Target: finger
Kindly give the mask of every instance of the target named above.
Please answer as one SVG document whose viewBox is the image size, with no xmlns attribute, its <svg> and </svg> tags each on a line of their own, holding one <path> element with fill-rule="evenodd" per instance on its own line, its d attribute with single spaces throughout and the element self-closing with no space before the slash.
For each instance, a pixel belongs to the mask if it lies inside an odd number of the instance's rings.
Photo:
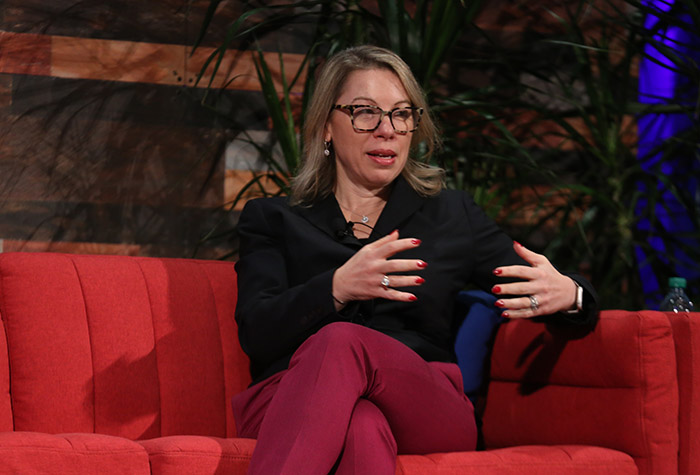
<svg viewBox="0 0 700 475">
<path fill-rule="evenodd" d="M 495 306 L 501 308 L 506 309 L 510 312 L 521 311 L 535 312 L 537 310 L 532 308 L 532 302 L 529 297 L 519 297 L 515 298 L 505 299 L 500 299 L 496 301 Z"/>
<path fill-rule="evenodd" d="M 534 292 L 530 282 L 514 282 L 516 283 L 500 284 L 496 285 L 492 287 L 491 292 L 496 295 L 528 295 Z"/>
<path fill-rule="evenodd" d="M 543 314 L 540 308 L 534 310 L 531 306 L 531 302 L 527 299 L 527 303 L 525 307 L 521 307 L 523 299 L 519 298 L 517 299 L 508 299 L 498 300 L 495 305 L 500 308 L 504 308 L 504 310 L 501 314 L 501 316 L 509 319 L 532 318 Z"/>
<path fill-rule="evenodd" d="M 390 233 L 375 241 L 365 246 L 365 249 L 375 249 L 380 247 L 387 243 L 398 240 L 399 234 L 399 230 L 395 230 Z"/>
<path fill-rule="evenodd" d="M 406 276 L 400 275 L 388 275 L 389 281 L 389 288 L 401 288 L 406 287 L 417 286 L 421 285 L 425 282 L 425 278 L 415 275 Z"/>
<path fill-rule="evenodd" d="M 408 302 L 413 302 L 417 301 L 417 297 L 414 294 L 406 292 L 402 292 L 394 289 L 388 288 L 378 297 L 389 300 Z"/>
<path fill-rule="evenodd" d="M 548 261 L 545 256 L 536 253 L 528 249 L 518 242 L 514 242 L 513 246 L 516 253 L 526 261 L 534 266 L 541 264 Z"/>
<path fill-rule="evenodd" d="M 525 279 L 530 280 L 536 277 L 536 271 L 533 267 L 527 266 L 515 265 L 509 266 L 501 267 L 494 269 L 493 274 L 502 277 L 512 277 Z"/>
<path fill-rule="evenodd" d="M 540 314 L 527 310 L 507 310 L 502 313 L 503 317 L 510 319 L 515 319 L 532 318 L 537 316 Z"/>
<path fill-rule="evenodd" d="M 411 238 L 405 238 L 397 240 L 385 242 L 373 249 L 381 256 L 379 257 L 388 258 L 400 252 L 408 250 L 420 246 L 421 242 L 419 239 Z"/>
<path fill-rule="evenodd" d="M 390 259 L 385 262 L 382 267 L 385 271 L 387 273 L 406 272 L 419 270 L 427 267 L 427 263 L 419 259 Z"/>
</svg>

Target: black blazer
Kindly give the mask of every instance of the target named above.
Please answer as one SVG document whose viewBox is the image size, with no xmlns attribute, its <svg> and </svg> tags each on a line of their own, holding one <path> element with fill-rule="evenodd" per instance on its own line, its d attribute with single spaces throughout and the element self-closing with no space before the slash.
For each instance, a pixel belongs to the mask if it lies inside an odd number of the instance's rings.
<svg viewBox="0 0 700 475">
<path fill-rule="evenodd" d="M 405 343 L 428 361 L 455 361 L 453 345 L 459 318 L 454 315 L 455 295 L 472 283 L 488 291 L 493 285 L 507 281 L 492 274 L 494 267 L 525 263 L 514 251 L 513 242 L 473 201 L 469 195 L 461 191 L 445 190 L 435 197 L 425 198 L 416 193 L 402 178 L 398 178 L 368 242 L 374 241 L 398 228 L 400 237 L 422 239 L 422 245 L 395 257 L 423 259 L 429 265 L 418 273 L 427 280 L 423 285 L 409 289 L 419 298 L 416 302 L 398 302 L 381 299 L 350 303 L 340 313 L 336 313 L 331 293 L 333 272 L 364 245 L 348 231 L 341 210 L 333 194 L 310 207 L 290 206 L 286 197 L 250 200 L 244 208 L 239 219 L 240 257 L 236 265 L 238 276 L 238 300 L 236 314 L 241 345 L 251 360 L 251 374 L 255 383 L 287 367 L 292 354 L 311 335 L 324 325 L 336 321 L 351 321 L 376 329 Z M 595 293 L 589 283 L 579 276 L 569 275 L 585 288 L 584 314 L 576 317 L 579 323 L 592 323 L 596 316 Z"/>
</svg>

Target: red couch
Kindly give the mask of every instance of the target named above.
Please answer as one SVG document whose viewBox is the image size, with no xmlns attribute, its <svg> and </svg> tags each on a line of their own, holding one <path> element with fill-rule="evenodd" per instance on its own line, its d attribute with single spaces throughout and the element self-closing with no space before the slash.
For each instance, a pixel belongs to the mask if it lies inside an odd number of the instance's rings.
<svg viewBox="0 0 700 475">
<path fill-rule="evenodd" d="M 107 256 L 13 253 L 0 256 L 0 473 L 244 474 L 256 441 L 237 438 L 229 400 L 249 383 L 246 358 L 237 342 L 234 310 L 236 303 L 236 275 L 232 264 L 225 262 Z M 656 312 L 605 311 L 594 332 L 585 335 L 573 329 L 517 320 L 500 325 L 494 342 L 488 391 L 480 406 L 483 410 L 484 452 L 399 456 L 397 473 L 522 474 L 538 473 L 687 474 L 700 465 L 700 436 L 694 410 L 700 406 L 692 381 L 697 379 L 700 359 L 696 353 L 700 315 L 668 315 Z"/>
</svg>

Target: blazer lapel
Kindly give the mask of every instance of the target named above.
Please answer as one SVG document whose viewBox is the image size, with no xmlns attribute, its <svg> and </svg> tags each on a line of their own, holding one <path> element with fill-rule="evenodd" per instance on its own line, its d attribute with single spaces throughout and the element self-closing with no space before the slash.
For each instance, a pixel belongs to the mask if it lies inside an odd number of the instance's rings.
<svg viewBox="0 0 700 475">
<path fill-rule="evenodd" d="M 403 177 L 399 176 L 395 182 L 386 205 L 369 237 L 369 241 L 374 241 L 390 233 L 419 209 L 426 199 L 413 190 Z M 350 233 L 345 232 L 346 221 L 333 193 L 318 201 L 310 207 L 295 206 L 295 211 L 321 230 L 340 242 L 344 244 L 359 248 L 363 244 Z"/>
<path fill-rule="evenodd" d="M 406 181 L 401 175 L 396 180 L 388 200 L 370 236 L 371 241 L 376 240 L 399 228 L 400 224 L 416 212 L 422 205 L 426 199 L 418 194 Z"/>
<path fill-rule="evenodd" d="M 307 220 L 316 227 L 340 242 L 344 244 L 359 248 L 361 244 L 357 238 L 351 232 L 347 232 L 347 223 L 337 202 L 333 193 L 318 201 L 313 205 L 309 207 L 295 206 L 296 212 Z"/>
</svg>

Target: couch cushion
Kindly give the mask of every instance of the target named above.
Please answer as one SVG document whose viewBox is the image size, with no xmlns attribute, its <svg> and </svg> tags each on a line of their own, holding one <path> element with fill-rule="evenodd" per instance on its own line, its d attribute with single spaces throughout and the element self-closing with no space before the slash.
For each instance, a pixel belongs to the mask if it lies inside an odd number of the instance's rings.
<svg viewBox="0 0 700 475">
<path fill-rule="evenodd" d="M 462 375 L 464 391 L 474 404 L 482 391 L 488 360 L 493 342 L 494 333 L 500 324 L 507 319 L 500 316 L 501 310 L 494 306 L 496 299 L 492 294 L 478 290 L 460 292 L 456 299 L 456 306 L 457 316 L 463 315 L 463 320 L 456 333 L 455 342 L 455 353 Z"/>
<path fill-rule="evenodd" d="M 469 452 L 423 455 L 403 455 L 398 458 L 397 474 L 412 475 L 423 475 L 427 473 L 463 475 L 591 475 L 633 475 L 638 473 L 634 460 L 626 454 L 608 449 L 584 446 L 523 446 L 519 447 L 491 450 L 483 452 Z"/>
<path fill-rule="evenodd" d="M 467 452 L 421 455 L 402 455 L 398 457 L 396 473 L 408 475 L 443 474 L 468 475 L 508 474 L 519 475 L 535 474 L 588 475 L 636 475 L 638 471 L 633 459 L 624 453 L 596 447 L 576 446 L 559 446 L 553 447 L 532 446 L 501 449 L 483 452 Z M 149 453 L 153 475 L 179 475 L 185 473 L 195 475 L 210 475 L 224 472 L 228 475 L 245 475 L 256 442 L 251 439 L 222 439 L 207 437 L 174 436 L 148 440 L 140 442 Z"/>
<path fill-rule="evenodd" d="M 544 324 L 523 320 L 507 322 L 500 327 L 495 341 L 491 362 L 491 379 L 484 416 L 483 432 L 487 449 L 530 444 L 543 445 L 576 444 L 606 447 L 631 454 L 642 474 L 677 473 L 678 433 L 678 392 L 674 344 L 668 319 L 659 312 L 604 311 L 594 332 L 586 335 L 579 329 L 564 325 Z"/>
<path fill-rule="evenodd" d="M 36 474 L 60 473 L 83 474 L 112 474 L 117 475 L 128 474 L 132 475 L 150 474 L 148 455 L 145 449 L 135 442 L 122 438 L 96 434 L 68 434 L 54 435 L 30 432 L 1 432 L 0 437 L 0 464 L 2 473 L 14 473 L 27 475 Z"/>
<path fill-rule="evenodd" d="M 196 434 L 226 437 L 236 435 L 229 399 L 248 385 L 247 359 L 238 346 L 234 316 L 236 297 L 236 274 L 232 263 L 175 259 L 137 258 L 121 256 L 88 256 L 42 253 L 0 253 L 0 311 L 6 328 L 11 372 L 11 391 L 15 430 L 56 433 L 75 432 L 96 432 L 136 439 L 178 434 Z"/>
<path fill-rule="evenodd" d="M 231 438 L 227 439 L 210 437 L 186 436 L 172 436 L 142 441 L 140 442 L 149 455 L 153 475 L 209 475 L 213 474 L 242 475 L 246 473 L 255 444 L 255 440 L 238 438 Z"/>
<path fill-rule="evenodd" d="M 700 437 L 696 434 L 700 425 L 700 390 L 696 390 L 700 376 L 700 312 L 693 313 L 665 313 L 672 326 L 676 352 L 678 381 L 679 387 L 679 409 L 680 413 L 679 424 L 679 473 L 683 475 L 694 473 L 700 465 Z"/>
</svg>

